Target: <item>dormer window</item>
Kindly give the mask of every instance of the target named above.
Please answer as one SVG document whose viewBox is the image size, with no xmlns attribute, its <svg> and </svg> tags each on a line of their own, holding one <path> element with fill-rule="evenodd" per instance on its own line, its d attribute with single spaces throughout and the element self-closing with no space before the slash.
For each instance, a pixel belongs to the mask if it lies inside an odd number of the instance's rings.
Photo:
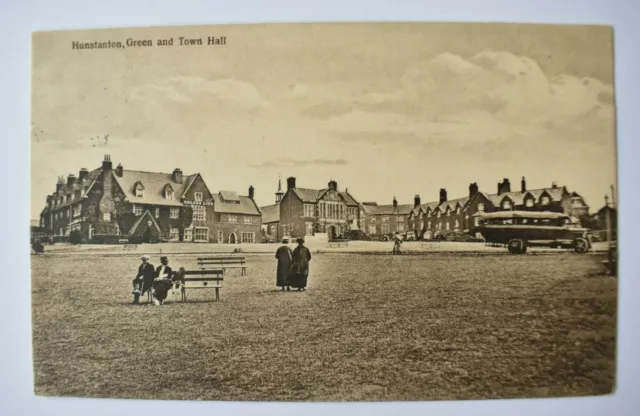
<svg viewBox="0 0 640 416">
<path fill-rule="evenodd" d="M 165 198 L 168 200 L 173 200 L 173 198 L 174 192 L 172 190 L 168 190 L 168 188 L 165 192 Z"/>
<path fill-rule="evenodd" d="M 141 182 L 137 182 L 134 186 L 134 193 L 136 197 L 144 197 L 144 187 Z"/>
<path fill-rule="evenodd" d="M 544 205 L 548 205 L 550 201 L 548 196 L 543 196 L 541 199 L 541 203 Z"/>
<path fill-rule="evenodd" d="M 477 211 L 483 212 L 484 210 L 484 203 L 478 203 L 477 206 Z"/>
<path fill-rule="evenodd" d="M 503 209 L 508 210 L 506 209 L 511 209 L 511 201 L 507 200 L 504 200 L 503 203 Z"/>
<path fill-rule="evenodd" d="M 455 213 L 458 214 L 460 214 L 461 210 L 460 212 L 460 207 L 459 205 L 456 209 Z"/>
<path fill-rule="evenodd" d="M 534 203 L 533 199 L 530 198 L 525 201 L 526 208 L 527 207 L 533 207 Z"/>
</svg>

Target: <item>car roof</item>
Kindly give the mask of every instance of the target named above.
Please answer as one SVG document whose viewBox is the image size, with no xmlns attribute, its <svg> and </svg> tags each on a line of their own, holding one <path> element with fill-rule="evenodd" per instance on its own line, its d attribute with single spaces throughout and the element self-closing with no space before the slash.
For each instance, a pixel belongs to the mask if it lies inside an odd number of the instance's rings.
<svg viewBox="0 0 640 416">
<path fill-rule="evenodd" d="M 562 213 L 550 212 L 528 211 L 499 211 L 490 213 L 478 212 L 472 216 L 478 216 L 486 219 L 497 218 L 527 218 L 550 219 L 571 218 L 567 215 Z"/>
</svg>

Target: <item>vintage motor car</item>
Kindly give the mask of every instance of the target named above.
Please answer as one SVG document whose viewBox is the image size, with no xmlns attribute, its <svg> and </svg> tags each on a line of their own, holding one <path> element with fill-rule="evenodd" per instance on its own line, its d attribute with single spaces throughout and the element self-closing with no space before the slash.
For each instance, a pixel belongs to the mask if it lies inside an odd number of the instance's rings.
<svg viewBox="0 0 640 416">
<path fill-rule="evenodd" d="M 515 211 L 503 211 L 488 213 L 479 212 L 473 215 L 480 217 L 478 231 L 488 243 L 505 244 L 511 254 L 525 254 L 528 247 L 541 246 L 571 248 L 577 253 L 584 253 L 588 251 L 590 246 L 589 237 L 589 230 L 572 224 L 571 217 L 565 214 L 549 212 Z"/>
</svg>

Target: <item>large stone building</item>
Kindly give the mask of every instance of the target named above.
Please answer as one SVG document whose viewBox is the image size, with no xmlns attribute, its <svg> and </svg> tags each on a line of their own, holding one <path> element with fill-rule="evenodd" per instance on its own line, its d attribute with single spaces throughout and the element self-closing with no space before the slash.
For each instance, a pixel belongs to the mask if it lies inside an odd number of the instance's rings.
<svg viewBox="0 0 640 416">
<path fill-rule="evenodd" d="M 121 164 L 114 169 L 108 154 L 99 168 L 92 171 L 81 169 L 78 176 L 68 175 L 66 182 L 60 177 L 54 194 L 47 196 L 47 204 L 41 214 L 41 224 L 54 235 L 64 238 L 75 230 L 79 230 L 86 242 L 100 242 L 114 236 L 137 236 L 144 242 L 167 241 L 198 242 L 223 242 L 227 243 L 254 242 L 260 233 L 260 212 L 253 200 L 253 188 L 249 188 L 249 196 L 239 196 L 232 192 L 222 191 L 216 194 L 211 193 L 200 173 L 185 176 L 179 168 L 170 173 L 165 173 L 125 170 Z"/>
<path fill-rule="evenodd" d="M 397 232 L 405 235 L 410 230 L 409 223 L 409 218 L 414 206 L 409 204 L 398 204 L 395 196 L 391 205 L 374 205 L 370 203 L 362 205 L 365 213 L 364 230 L 370 237 L 379 237 L 388 236 Z"/>
<path fill-rule="evenodd" d="M 362 229 L 362 213 L 359 204 L 347 190 L 339 192 L 337 182 L 332 180 L 328 183 L 328 187 L 320 190 L 296 187 L 296 178 L 290 176 L 287 180 L 287 190 L 282 196 L 280 202 L 276 203 L 279 212 L 278 233 L 274 238 L 279 238 L 286 235 L 294 237 L 313 235 L 317 233 L 326 233 L 330 239 L 344 235 L 346 231 Z"/>
</svg>

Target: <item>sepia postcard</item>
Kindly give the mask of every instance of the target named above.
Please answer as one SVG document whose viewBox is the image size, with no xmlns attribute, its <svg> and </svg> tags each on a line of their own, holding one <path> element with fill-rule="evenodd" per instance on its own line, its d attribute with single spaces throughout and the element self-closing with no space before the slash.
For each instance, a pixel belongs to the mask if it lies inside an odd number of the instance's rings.
<svg viewBox="0 0 640 416">
<path fill-rule="evenodd" d="M 230 401 L 411 401 L 588 396 L 613 393 L 616 384 L 617 242 L 616 126 L 612 27 L 604 26 L 454 23 L 304 23 L 131 28 L 33 33 L 32 42 L 31 207 L 31 257 L 34 390 L 41 396 Z"/>
</svg>

